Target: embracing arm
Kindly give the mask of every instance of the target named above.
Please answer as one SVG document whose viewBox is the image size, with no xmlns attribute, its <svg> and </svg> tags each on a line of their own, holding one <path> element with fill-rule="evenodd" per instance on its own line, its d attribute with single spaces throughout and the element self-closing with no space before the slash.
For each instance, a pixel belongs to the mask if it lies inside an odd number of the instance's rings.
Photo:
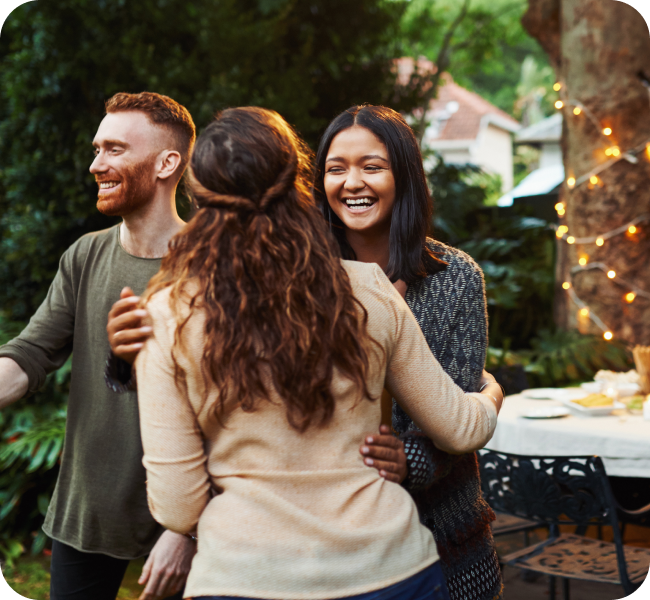
<svg viewBox="0 0 650 600">
<path fill-rule="evenodd" d="M 453 382 L 433 356 L 415 319 L 403 300 L 382 274 L 377 273 L 379 283 L 391 308 L 394 330 L 392 346 L 388 351 L 387 376 L 387 387 L 416 424 L 440 449 L 453 453 L 469 452 L 484 446 L 493 434 L 500 402 L 478 393 L 465 393 Z"/>
<path fill-rule="evenodd" d="M 147 471 L 147 489 L 150 511 L 154 518 L 167 529 L 179 533 L 187 533 L 195 531 L 199 518 L 210 498 L 210 484 L 206 466 L 207 459 L 201 434 L 195 414 L 185 390 L 181 391 L 175 381 L 171 350 L 173 335 L 166 327 L 164 317 L 149 304 L 150 312 L 153 322 L 153 334 L 145 344 L 136 361 L 138 398 L 142 439 L 144 454 L 143 463 Z"/>
<path fill-rule="evenodd" d="M 455 307 L 446 307 L 444 314 L 449 316 L 446 325 L 446 339 L 439 358 L 442 366 L 451 376 L 455 383 L 467 391 L 477 391 L 483 388 L 483 393 L 502 401 L 503 395 L 500 386 L 488 383 L 495 379 L 482 368 L 485 363 L 487 347 L 487 317 L 484 280 L 480 269 L 471 261 L 460 261 L 455 268 L 460 270 L 453 279 L 457 288 L 453 297 L 457 300 Z M 415 427 L 410 427 L 399 436 L 406 446 L 409 476 L 402 484 L 411 492 L 427 489 L 434 483 L 447 476 L 452 470 L 457 458 L 435 447 L 433 443 Z M 461 288 L 457 285 L 461 282 L 465 282 Z"/>
</svg>

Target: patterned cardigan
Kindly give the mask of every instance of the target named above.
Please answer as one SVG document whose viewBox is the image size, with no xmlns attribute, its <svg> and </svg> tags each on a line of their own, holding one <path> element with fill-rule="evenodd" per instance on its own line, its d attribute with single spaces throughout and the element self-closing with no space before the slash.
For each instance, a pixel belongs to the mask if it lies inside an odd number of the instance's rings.
<svg viewBox="0 0 650 600">
<path fill-rule="evenodd" d="M 499 597 L 502 589 L 501 576 L 490 527 L 495 515 L 482 497 L 476 454 L 451 455 L 439 450 L 420 431 L 404 411 L 393 401 L 393 427 L 405 445 L 409 474 L 403 484 L 415 500 L 422 521 L 434 534 L 452 600 L 490 600 Z M 433 354 L 457 385 L 466 391 L 478 391 L 487 352 L 487 318 L 483 276 L 480 268 L 467 254 L 428 238 L 427 243 L 448 265 L 445 270 L 431 275 L 409 286 L 405 298 L 424 334 Z"/>
</svg>

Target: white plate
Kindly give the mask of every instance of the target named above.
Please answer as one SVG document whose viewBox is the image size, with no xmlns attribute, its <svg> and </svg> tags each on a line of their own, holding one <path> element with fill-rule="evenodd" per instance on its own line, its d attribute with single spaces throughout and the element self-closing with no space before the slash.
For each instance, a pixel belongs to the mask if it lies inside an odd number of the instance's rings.
<svg viewBox="0 0 650 600">
<path fill-rule="evenodd" d="M 562 394 L 563 390 L 556 388 L 537 388 L 525 390 L 521 393 L 524 398 L 532 399 L 537 400 L 555 400 L 559 398 Z"/>
<path fill-rule="evenodd" d="M 608 416 L 613 410 L 620 409 L 625 409 L 627 405 L 616 401 L 610 406 L 590 407 L 584 407 L 568 399 L 562 399 L 563 404 L 566 406 L 576 414 L 583 416 Z"/>
<path fill-rule="evenodd" d="M 543 408 L 534 409 L 521 414 L 521 417 L 532 419 L 548 419 L 564 417 L 569 415 L 570 413 L 568 409 L 563 407 L 545 407 Z"/>
<path fill-rule="evenodd" d="M 585 390 L 578 388 L 536 388 L 536 389 L 523 390 L 522 395 L 524 398 L 538 400 L 550 400 L 579 399 L 589 394 Z"/>
</svg>

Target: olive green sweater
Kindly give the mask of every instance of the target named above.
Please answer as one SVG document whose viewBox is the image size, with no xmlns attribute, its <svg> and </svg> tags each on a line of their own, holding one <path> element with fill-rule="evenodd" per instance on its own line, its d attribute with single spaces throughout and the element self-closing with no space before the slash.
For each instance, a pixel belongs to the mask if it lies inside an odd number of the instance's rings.
<svg viewBox="0 0 650 600">
<path fill-rule="evenodd" d="M 119 225 L 109 229 L 83 236 L 63 254 L 59 268 L 45 300 L 19 336 L 0 348 L 0 356 L 13 358 L 28 375 L 30 393 L 37 391 L 44 383 L 47 374 L 59 368 L 73 351 L 72 375 L 68 408 L 67 427 L 60 472 L 43 528 L 49 536 L 82 551 L 103 553 L 119 558 L 132 559 L 149 553 L 163 529 L 151 517 L 147 504 L 136 392 L 117 394 L 108 389 L 104 381 L 104 368 L 108 347 L 106 327 L 108 313 L 123 287 L 130 286 L 136 294 L 142 293 L 151 277 L 159 270 L 160 259 L 145 259 L 129 255 L 119 243 Z"/>
</svg>

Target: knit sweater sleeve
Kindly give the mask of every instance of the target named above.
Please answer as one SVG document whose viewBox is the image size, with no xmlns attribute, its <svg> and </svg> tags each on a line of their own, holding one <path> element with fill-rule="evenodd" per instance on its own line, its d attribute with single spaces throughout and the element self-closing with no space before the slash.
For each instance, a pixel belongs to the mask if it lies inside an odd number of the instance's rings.
<svg viewBox="0 0 650 600">
<path fill-rule="evenodd" d="M 439 357 L 441 364 L 450 374 L 456 383 L 466 391 L 477 391 L 485 362 L 487 347 L 487 316 L 484 284 L 482 272 L 473 262 L 464 262 L 463 269 L 464 277 L 454 278 L 456 282 L 463 281 L 465 285 L 457 286 L 457 293 L 453 295 L 457 300 L 455 308 L 448 306 L 440 313 L 454 316 L 444 328 L 449 335 L 446 347 L 450 349 Z M 427 489 L 450 473 L 459 456 L 447 453 L 437 448 L 412 422 L 407 430 L 400 434 L 399 438 L 404 442 L 408 471 L 408 475 L 402 485 L 410 492 L 417 492 Z M 458 356 L 463 356 L 462 365 L 458 366 Z M 456 372 L 450 368 L 452 361 L 457 368 Z M 447 303 L 451 297 L 445 296 Z"/>
</svg>

